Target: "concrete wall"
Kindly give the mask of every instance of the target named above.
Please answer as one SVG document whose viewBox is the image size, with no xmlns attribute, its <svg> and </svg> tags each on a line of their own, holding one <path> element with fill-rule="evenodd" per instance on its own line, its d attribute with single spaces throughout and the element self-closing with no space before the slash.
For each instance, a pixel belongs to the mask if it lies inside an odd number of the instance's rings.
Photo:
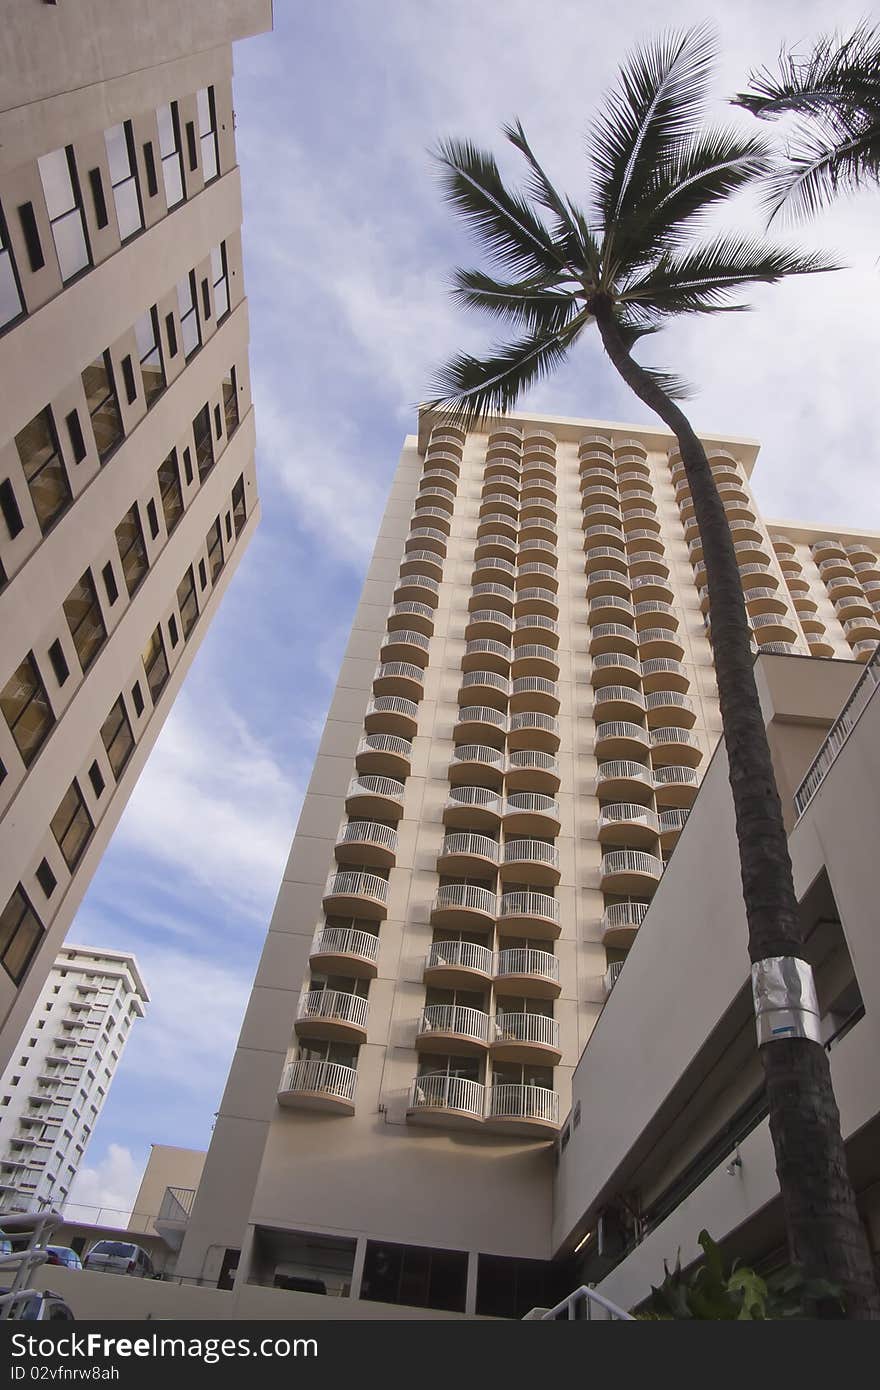
<svg viewBox="0 0 880 1390">
<path fill-rule="evenodd" d="M 154 1143 L 134 1202 L 132 1217 L 128 1224 L 129 1230 L 141 1232 L 155 1231 L 154 1218 L 160 1211 L 167 1187 L 197 1189 L 203 1171 L 206 1155 L 204 1151 Z"/>
</svg>

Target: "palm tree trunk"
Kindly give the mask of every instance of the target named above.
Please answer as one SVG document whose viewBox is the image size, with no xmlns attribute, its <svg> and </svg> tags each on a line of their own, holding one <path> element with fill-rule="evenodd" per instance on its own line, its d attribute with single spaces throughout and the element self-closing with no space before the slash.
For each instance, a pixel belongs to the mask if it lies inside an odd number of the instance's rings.
<svg viewBox="0 0 880 1390">
<path fill-rule="evenodd" d="M 682 411 L 632 358 L 621 337 L 609 303 L 598 296 L 591 306 L 608 356 L 627 385 L 676 435 L 689 484 L 702 543 L 711 608 L 714 659 L 735 816 L 751 962 L 774 956 L 803 957 L 803 937 L 780 801 L 754 675 L 750 631 L 736 556 L 726 515 L 703 447 Z M 791 1259 L 803 1267 L 808 1278 L 825 1278 L 844 1289 L 848 1318 L 880 1319 L 880 1300 L 870 1252 L 849 1176 L 827 1056 L 821 1044 L 804 1038 L 771 1041 L 760 1048 L 766 1082 L 770 1121 Z"/>
</svg>

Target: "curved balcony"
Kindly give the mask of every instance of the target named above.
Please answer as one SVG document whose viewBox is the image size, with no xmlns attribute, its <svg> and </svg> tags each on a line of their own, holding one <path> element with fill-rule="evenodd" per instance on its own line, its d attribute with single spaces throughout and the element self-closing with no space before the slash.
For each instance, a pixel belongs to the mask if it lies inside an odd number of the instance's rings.
<svg viewBox="0 0 880 1390">
<path fill-rule="evenodd" d="M 388 614 L 387 623 L 388 630 L 391 634 L 413 630 L 427 637 L 433 635 L 436 614 L 434 607 L 419 600 L 404 600 L 393 605 Z"/>
<path fill-rule="evenodd" d="M 502 748 L 508 724 L 508 717 L 506 713 L 490 706 L 464 706 L 459 709 L 453 729 L 453 737 L 456 742 L 467 744 L 487 744 Z"/>
<path fill-rule="evenodd" d="M 612 546 L 594 545 L 589 549 L 585 551 L 584 564 L 585 571 L 588 575 L 598 569 L 617 569 L 623 576 L 627 575 L 628 569 L 627 555 L 621 546 Z"/>
<path fill-rule="evenodd" d="M 641 847 L 654 847 L 659 834 L 659 822 L 657 814 L 651 808 L 638 803 L 609 803 L 600 808 L 598 820 L 598 833 L 600 842 L 603 846 L 610 845 Z"/>
<path fill-rule="evenodd" d="M 616 597 L 630 603 L 632 594 L 631 584 L 627 575 L 615 569 L 598 569 L 588 574 L 586 589 L 589 604 L 604 597 Z"/>
<path fill-rule="evenodd" d="M 429 449 L 433 449 L 435 443 L 443 443 L 444 447 L 448 444 L 461 452 L 467 438 L 466 431 L 460 426 L 451 423 L 447 421 L 443 421 L 434 425 L 430 438 Z"/>
<path fill-rule="evenodd" d="M 502 881 L 528 882 L 537 886 L 555 886 L 559 881 L 561 875 L 560 871 L 559 852 L 555 845 L 536 839 L 516 839 L 506 841 L 503 846 L 500 867 Z"/>
<path fill-rule="evenodd" d="M 623 513 L 623 527 L 627 536 L 637 533 L 643 539 L 645 533 L 651 533 L 658 537 L 661 530 L 661 523 L 654 510 L 642 506 L 625 509 Z"/>
<path fill-rule="evenodd" d="M 771 587 L 778 590 L 779 581 L 776 575 L 764 563 L 745 563 L 738 566 L 743 589 L 747 592 L 756 587 Z M 700 579 L 705 579 L 705 565 L 698 565 L 695 571 L 695 578 Z"/>
<path fill-rule="evenodd" d="M 543 1014 L 514 1011 L 506 1012 L 497 1012 L 493 1020 L 491 1039 L 491 1054 L 494 1060 L 553 1066 L 558 1064 L 561 1058 L 559 1023 L 556 1019 Z"/>
<path fill-rule="evenodd" d="M 405 540 L 404 549 L 407 554 L 432 552 L 439 557 L 445 558 L 448 545 L 448 536 L 445 531 L 434 526 L 418 525 L 412 528 Z"/>
<path fill-rule="evenodd" d="M 553 618 L 537 612 L 521 614 L 517 612 L 513 635 L 513 644 L 515 652 L 518 647 L 535 643 L 536 639 L 543 645 L 556 649 L 559 644 L 559 631 L 558 624 Z"/>
<path fill-rule="evenodd" d="M 399 820 L 403 814 L 405 787 L 403 782 L 392 778 L 367 775 L 353 778 L 348 787 L 345 805 L 348 813 L 360 817 L 381 817 L 387 819 Z"/>
<path fill-rule="evenodd" d="M 866 662 L 872 658 L 880 646 L 876 638 L 854 642 L 852 646 L 852 651 L 854 659 L 862 662 Z"/>
<path fill-rule="evenodd" d="M 872 603 L 864 593 L 859 593 L 842 597 L 836 597 L 833 601 L 835 613 L 839 621 L 844 622 L 849 619 L 872 615 Z"/>
<path fill-rule="evenodd" d="M 549 564 L 558 564 L 557 548 L 555 543 L 544 539 L 533 538 L 520 541 L 517 550 L 518 559 L 520 564 L 538 561 Z"/>
<path fill-rule="evenodd" d="M 684 655 L 684 645 L 674 631 L 668 628 L 654 626 L 638 632 L 638 647 L 640 655 L 643 660 L 659 657 L 668 657 L 679 661 Z"/>
<path fill-rule="evenodd" d="M 645 893 L 653 890 L 662 875 L 664 862 L 659 857 L 641 850 L 631 849 L 617 849 L 604 854 L 601 863 L 601 886 L 603 892 L 614 894 Z"/>
<path fill-rule="evenodd" d="M 306 1108 L 340 1114 L 354 1114 L 357 1071 L 353 1067 L 321 1060 L 297 1060 L 286 1064 L 277 1094 L 278 1104 L 285 1107 Z"/>
<path fill-rule="evenodd" d="M 547 521 L 558 522 L 556 488 L 544 479 L 533 479 L 524 483 L 520 499 L 520 516 L 523 520 L 540 517 Z"/>
<path fill-rule="evenodd" d="M 613 466 L 609 463 L 603 463 L 596 458 L 588 458 L 579 470 L 579 486 L 582 496 L 595 487 L 607 488 L 617 496 L 617 475 Z"/>
<path fill-rule="evenodd" d="M 442 558 L 432 551 L 424 549 L 409 552 L 403 556 L 399 569 L 400 577 L 406 577 L 420 573 L 424 573 L 438 580 L 442 579 L 443 564 Z"/>
<path fill-rule="evenodd" d="M 611 436 L 596 432 L 592 432 L 581 437 L 578 443 L 578 450 L 579 458 L 589 457 L 596 451 L 603 457 L 612 458 L 614 447 Z"/>
<path fill-rule="evenodd" d="M 611 593 L 594 595 L 589 601 L 588 614 L 588 622 L 593 626 L 604 623 L 627 620 L 625 626 L 631 623 L 634 612 L 633 605 L 629 597 Z"/>
<path fill-rule="evenodd" d="M 496 871 L 499 857 L 499 842 L 485 835 L 469 832 L 456 832 L 445 836 L 437 862 L 437 873 L 457 877 L 488 877 Z"/>
<path fill-rule="evenodd" d="M 657 509 L 653 489 L 637 474 L 628 475 L 629 481 L 621 493 L 621 507 L 625 511 L 633 507 L 645 506 L 654 514 Z"/>
<path fill-rule="evenodd" d="M 424 1009 L 417 1025 L 415 1045 L 420 1052 L 458 1053 L 469 1055 L 484 1053 L 488 1047 L 490 1018 L 486 1012 L 470 1007 L 444 1004 L 428 1006 Z"/>
<path fill-rule="evenodd" d="M 635 628 L 618 622 L 598 624 L 590 629 L 589 651 L 592 656 L 613 651 L 623 651 L 628 654 L 635 656 L 638 650 L 638 641 Z"/>
<path fill-rule="evenodd" d="M 831 558 L 821 561 L 818 566 L 819 573 L 825 583 L 830 579 L 840 577 L 852 577 L 855 573 L 854 567 L 848 557 L 844 555 L 839 558 Z"/>
<path fill-rule="evenodd" d="M 827 634 L 822 634 L 813 636 L 808 634 L 808 643 L 811 655 L 815 657 L 824 658 L 833 658 L 835 654 L 835 648 L 833 643 L 827 639 Z"/>
<path fill-rule="evenodd" d="M 495 988 L 525 997 L 549 999 L 558 997 L 561 991 L 559 959 L 551 952 L 529 948 L 507 948 L 498 952 L 495 961 Z"/>
<path fill-rule="evenodd" d="M 412 1084 L 407 1111 L 408 1122 L 447 1128 L 480 1128 L 483 1124 L 485 1101 L 485 1089 L 482 1083 L 440 1072 L 418 1076 Z"/>
<path fill-rule="evenodd" d="M 519 456 L 517 451 L 512 450 L 498 450 L 492 458 L 487 459 L 483 474 L 485 483 L 491 483 L 494 488 L 499 482 L 514 482 L 518 488 L 519 482 Z"/>
<path fill-rule="evenodd" d="M 822 637 L 826 635 L 826 628 L 824 622 L 816 616 L 801 615 L 801 625 L 809 643 L 816 636 Z"/>
<path fill-rule="evenodd" d="M 763 562 L 769 565 L 771 561 L 768 545 L 762 539 L 755 536 L 751 536 L 738 540 L 734 539 L 734 550 L 738 559 L 745 559 L 750 562 Z M 735 531 L 732 525 L 730 530 Z"/>
<path fill-rule="evenodd" d="M 512 649 L 511 658 L 511 673 L 515 680 L 528 675 L 538 675 L 553 680 L 559 677 L 559 657 L 555 649 L 543 643 L 525 643 Z"/>
<path fill-rule="evenodd" d="M 556 1092 L 545 1087 L 507 1083 L 494 1083 L 488 1090 L 486 1126 L 494 1132 L 509 1134 L 525 1134 L 533 1137 L 551 1139 L 559 1130 L 559 1099 Z"/>
<path fill-rule="evenodd" d="M 301 997 L 294 1028 L 297 1035 L 320 1040 L 342 1040 L 359 1044 L 366 1041 L 369 1006 L 366 998 L 350 992 L 326 989 L 305 991 Z"/>
<path fill-rule="evenodd" d="M 844 548 L 847 555 L 852 562 L 861 561 L 868 561 L 876 564 L 878 559 L 871 545 L 865 541 L 847 542 Z"/>
<path fill-rule="evenodd" d="M 555 517 L 551 519 L 533 515 L 529 518 L 521 518 L 519 529 L 520 547 L 531 541 L 544 539 L 556 544 L 558 532 Z"/>
<path fill-rule="evenodd" d="M 624 685 L 615 685 L 607 684 L 594 690 L 594 719 L 598 722 L 629 721 L 642 718 L 645 713 L 645 697 L 640 690 Z"/>
<path fill-rule="evenodd" d="M 516 595 L 513 587 L 492 580 L 473 585 L 468 600 L 469 613 L 478 614 L 487 610 L 487 604 L 491 606 L 489 611 L 502 611 L 506 617 L 511 618 Z M 491 636 L 491 633 L 476 633 L 475 636 L 486 635 Z M 502 636 L 502 640 L 506 635 L 506 631 Z"/>
<path fill-rule="evenodd" d="M 519 628 L 521 618 L 533 616 L 541 617 L 548 621 L 553 621 L 558 618 L 559 608 L 558 594 L 553 590 L 538 586 L 533 586 L 520 589 L 516 596 L 515 608 L 517 620 L 517 628 Z"/>
<path fill-rule="evenodd" d="M 503 800 L 497 791 L 488 787 L 463 785 L 451 788 L 443 812 L 443 822 L 445 826 L 470 830 L 496 829 L 500 825 L 503 809 Z"/>
<path fill-rule="evenodd" d="M 818 563 L 823 560 L 830 559 L 847 559 L 847 550 L 840 538 L 831 538 L 825 537 L 811 543 L 810 548 L 814 560 Z"/>
<path fill-rule="evenodd" d="M 489 432 L 488 441 L 488 450 L 500 444 L 512 444 L 518 449 L 522 449 L 523 431 L 521 427 L 509 422 L 505 422 Z"/>
<path fill-rule="evenodd" d="M 654 784 L 655 796 L 658 807 L 691 807 L 699 789 L 700 779 L 698 771 L 690 766 L 671 764 L 654 768 Z"/>
<path fill-rule="evenodd" d="M 509 792 L 517 790 L 552 793 L 558 790 L 560 783 L 559 763 L 554 755 L 537 749 L 530 748 L 509 752 L 507 762 L 507 787 Z"/>
<path fill-rule="evenodd" d="M 623 528 L 620 522 L 615 523 L 609 518 L 601 522 L 592 517 L 584 532 L 584 548 L 585 554 L 593 549 L 598 545 L 616 544 L 623 549 Z M 608 510 L 607 508 L 592 508 L 593 512 Z"/>
<path fill-rule="evenodd" d="M 527 709 L 535 710 L 554 715 L 558 713 L 560 703 L 558 683 L 543 676 L 520 676 L 511 683 L 510 708 L 512 713 L 517 713 Z"/>
<path fill-rule="evenodd" d="M 512 651 L 510 645 L 491 639 L 480 638 L 467 642 L 462 660 L 462 671 L 468 672 L 486 669 L 507 677 L 509 673 Z"/>
<path fill-rule="evenodd" d="M 646 698 L 646 710 L 648 727 L 652 730 L 665 725 L 679 725 L 687 729 L 692 728 L 696 720 L 696 713 L 692 700 L 686 695 L 674 689 L 663 689 L 650 693 Z"/>
<path fill-rule="evenodd" d="M 368 734 L 360 740 L 356 751 L 355 762 L 358 773 L 371 773 L 379 775 L 400 778 L 408 775 L 411 769 L 412 747 L 410 740 L 392 734 Z"/>
<path fill-rule="evenodd" d="M 416 509 L 412 512 L 411 522 L 414 529 L 410 534 L 418 534 L 424 526 L 440 533 L 448 539 L 451 529 L 451 508 L 440 505 L 422 505 L 421 494 L 416 500 Z"/>
<path fill-rule="evenodd" d="M 558 749 L 560 741 L 559 722 L 554 716 L 536 710 L 524 710 L 510 716 L 507 742 L 509 750 L 534 749 L 555 753 Z"/>
<path fill-rule="evenodd" d="M 499 749 L 488 745 L 474 744 L 463 744 L 454 748 L 448 771 L 449 781 L 452 786 L 469 785 L 482 785 L 500 790 L 505 766 L 505 754 Z"/>
<path fill-rule="evenodd" d="M 622 684 L 627 677 L 641 678 L 641 665 L 637 656 L 614 650 L 595 655 L 592 660 L 591 683 L 597 689 L 608 684 Z"/>
<path fill-rule="evenodd" d="M 512 558 L 517 554 L 517 544 L 515 539 L 499 532 L 486 535 L 479 536 L 476 541 L 474 554 L 475 568 L 478 561 L 485 559 L 496 558 L 506 559 L 512 562 Z"/>
<path fill-rule="evenodd" d="M 519 936 L 536 939 L 555 940 L 560 933 L 560 909 L 558 901 L 548 894 L 530 891 L 505 892 L 500 899 L 498 919 L 499 932 L 507 936 Z"/>
<path fill-rule="evenodd" d="M 660 829 L 660 838 L 663 848 L 669 850 L 674 847 L 687 820 L 689 813 L 689 808 L 663 810 L 659 815 Z"/>
<path fill-rule="evenodd" d="M 398 846 L 397 830 L 380 822 L 351 820 L 342 827 L 335 845 L 335 856 L 338 863 L 390 868 L 395 865 Z"/>
<path fill-rule="evenodd" d="M 627 531 L 625 539 L 631 573 L 638 572 L 636 565 L 654 564 L 657 557 L 663 555 L 665 548 L 663 540 L 656 530 L 643 527 Z"/>
<path fill-rule="evenodd" d="M 603 946 L 615 948 L 627 948 L 631 945 L 648 909 L 649 903 L 637 901 L 630 901 L 608 906 L 603 914 L 601 925 Z"/>
<path fill-rule="evenodd" d="M 641 755 L 645 754 L 649 746 L 649 735 L 647 729 L 631 721 L 612 720 L 597 724 L 595 731 L 595 756 L 600 760 L 617 760 L 638 759 Z"/>
<path fill-rule="evenodd" d="M 785 536 L 779 533 L 770 533 L 770 540 L 774 547 L 775 551 L 778 556 L 796 556 L 796 547 L 795 543 Z"/>
<path fill-rule="evenodd" d="M 597 788 L 605 798 L 622 801 L 649 801 L 653 790 L 653 776 L 651 768 L 636 760 L 618 759 L 599 763 L 597 771 Z"/>
<path fill-rule="evenodd" d="M 509 585 L 516 572 L 516 566 L 512 561 L 496 556 L 485 556 L 475 560 L 471 583 L 475 584 L 485 582 L 500 582 Z"/>
<path fill-rule="evenodd" d="M 644 599 L 635 603 L 634 608 L 635 624 L 637 629 L 643 631 L 652 627 L 659 627 L 673 630 L 677 629 L 679 620 L 675 609 L 668 603 L 662 600 L 654 599 Z"/>
<path fill-rule="evenodd" d="M 457 489 L 459 476 L 459 470 L 455 468 L 449 468 L 441 466 L 433 466 L 432 461 L 427 459 L 422 473 L 420 486 L 424 486 L 427 481 L 436 481 L 450 490 L 454 493 Z"/>
<path fill-rule="evenodd" d="M 532 561 L 518 566 L 516 577 L 516 586 L 518 590 L 527 589 L 538 584 L 545 589 L 558 592 L 559 582 L 557 570 L 553 567 L 545 564 L 540 561 Z"/>
<path fill-rule="evenodd" d="M 387 632 L 383 637 L 380 652 L 381 663 L 394 662 L 404 662 L 424 667 L 428 664 L 430 638 L 421 632 L 410 629 Z"/>
<path fill-rule="evenodd" d="M 798 637 L 798 632 L 796 624 L 790 617 L 787 619 L 775 613 L 758 613 L 750 616 L 752 628 L 754 632 L 756 641 L 762 646 L 771 641 L 796 642 Z"/>
<path fill-rule="evenodd" d="M 394 592 L 395 602 L 415 601 L 428 604 L 435 608 L 439 600 L 440 582 L 427 574 L 417 572 L 401 578 L 397 581 Z"/>
<path fill-rule="evenodd" d="M 328 879 L 323 896 L 323 907 L 327 915 L 364 918 L 370 920 L 383 920 L 387 915 L 388 880 L 376 874 L 360 871 L 347 870 L 331 874 Z"/>
<path fill-rule="evenodd" d="M 507 491 L 488 491 L 484 489 L 479 508 L 479 515 L 482 521 L 493 515 L 498 515 L 502 514 L 515 521 L 519 514 L 518 497 Z"/>
<path fill-rule="evenodd" d="M 650 732 L 650 740 L 652 760 L 654 768 L 671 765 L 696 767 L 702 761 L 703 753 L 698 739 L 693 730 L 677 725 L 652 728 Z"/>
<path fill-rule="evenodd" d="M 460 475 L 461 457 L 461 449 L 459 445 L 457 453 L 452 441 L 445 441 L 442 446 L 430 446 L 425 455 L 423 473 L 439 471 L 450 474 L 457 479 Z"/>
<path fill-rule="evenodd" d="M 849 643 L 880 639 L 880 618 L 873 613 L 871 616 L 863 615 L 847 620 L 842 624 Z"/>
<path fill-rule="evenodd" d="M 784 597 L 780 595 L 777 589 L 758 585 L 744 590 L 744 594 L 747 610 L 750 616 L 768 614 L 788 614 L 788 605 Z"/>
<path fill-rule="evenodd" d="M 478 544 L 484 539 L 491 539 L 497 536 L 503 536 L 512 541 L 516 539 L 519 525 L 517 508 L 512 516 L 509 511 L 497 511 L 481 515 L 477 527 Z"/>
<path fill-rule="evenodd" d="M 581 487 L 582 507 L 586 508 L 585 517 L 593 507 L 609 507 L 615 516 L 619 515 L 618 503 L 619 496 L 614 473 L 602 474 L 597 477 L 587 479 L 584 475 L 581 479 Z"/>
<path fill-rule="evenodd" d="M 491 704 L 497 709 L 506 710 L 510 693 L 511 683 L 508 677 L 489 670 L 471 670 L 463 673 L 460 692 L 467 691 L 468 697 L 478 701 L 482 704 Z"/>
<path fill-rule="evenodd" d="M 418 704 L 414 701 L 401 696 L 386 695 L 375 697 L 369 701 L 365 715 L 365 728 L 368 733 L 390 733 L 411 739 L 416 732 L 418 717 Z"/>
<path fill-rule="evenodd" d="M 451 940 L 433 942 L 424 967 L 424 984 L 445 988 L 471 989 L 488 986 L 493 974 L 495 958 L 493 952 L 486 946 L 462 940 Z"/>
<path fill-rule="evenodd" d="M 431 911 L 432 925 L 464 930 L 489 930 L 493 925 L 497 910 L 497 898 L 494 892 L 476 885 L 452 884 L 439 887 Z"/>
<path fill-rule="evenodd" d="M 388 662 L 379 665 L 374 676 L 373 685 L 374 694 L 378 697 L 396 695 L 418 700 L 422 697 L 424 685 L 424 668 L 409 662 Z"/>
<path fill-rule="evenodd" d="M 674 592 L 666 576 L 657 571 L 637 575 L 631 581 L 632 596 L 636 604 L 651 600 L 658 600 L 667 604 L 671 604 L 674 596 Z"/>
<path fill-rule="evenodd" d="M 560 810 L 558 803 L 553 797 L 542 793 L 527 792 L 509 793 L 503 808 L 503 822 L 506 835 L 543 836 L 558 836 L 561 827 Z"/>
<path fill-rule="evenodd" d="M 839 599 L 852 596 L 861 596 L 863 591 L 861 582 L 854 574 L 831 579 L 826 582 L 825 588 L 835 604 Z"/>
<path fill-rule="evenodd" d="M 311 946 L 309 961 L 313 973 L 339 974 L 360 978 L 373 978 L 378 974 L 379 935 L 358 929 L 326 926 L 316 929 Z"/>
</svg>

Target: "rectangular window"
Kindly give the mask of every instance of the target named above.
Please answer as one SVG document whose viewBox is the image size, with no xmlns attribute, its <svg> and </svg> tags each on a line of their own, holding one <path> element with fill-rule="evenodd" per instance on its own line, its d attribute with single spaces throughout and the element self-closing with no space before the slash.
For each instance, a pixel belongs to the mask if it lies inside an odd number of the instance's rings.
<svg viewBox="0 0 880 1390">
<path fill-rule="evenodd" d="M 216 247 L 212 248 L 210 255 L 216 317 L 219 324 L 229 311 L 228 272 L 225 241 Z"/>
<path fill-rule="evenodd" d="M 143 714 L 145 707 L 145 703 L 140 683 L 137 680 L 132 688 L 131 695 L 136 715 L 139 717 Z"/>
<path fill-rule="evenodd" d="M 54 724 L 55 718 L 31 652 L 20 665 L 0 693 L 0 706 L 26 768 L 30 766 Z"/>
<path fill-rule="evenodd" d="M 199 613 L 193 569 L 191 565 L 187 570 L 178 586 L 176 591 L 181 620 L 184 639 L 188 638 L 198 618 Z"/>
<path fill-rule="evenodd" d="M 25 528 L 11 480 L 7 478 L 0 485 L 0 506 L 10 538 L 13 539 Z"/>
<path fill-rule="evenodd" d="M 166 383 L 159 340 L 158 311 L 154 306 L 138 318 L 134 326 L 146 402 L 148 409 L 165 389 Z"/>
<path fill-rule="evenodd" d="M 129 720 L 121 696 L 112 707 L 101 728 L 101 736 L 114 776 L 118 779 L 134 747 L 134 740 Z"/>
<path fill-rule="evenodd" d="M 63 603 L 64 612 L 83 672 L 87 671 L 106 640 L 107 634 L 91 572 L 86 570 Z"/>
<path fill-rule="evenodd" d="M 75 464 L 81 463 L 86 456 L 86 448 L 78 411 L 74 409 L 68 413 L 65 421 L 67 428 Z"/>
<path fill-rule="evenodd" d="M 88 775 L 94 793 L 96 798 L 100 797 L 104 791 L 105 785 L 104 779 L 97 761 L 93 761 L 89 769 Z"/>
<path fill-rule="evenodd" d="M 214 465 L 214 459 L 209 406 L 205 404 L 193 421 L 193 429 L 196 452 L 196 459 L 200 480 L 204 481 Z"/>
<path fill-rule="evenodd" d="M 149 565 L 138 509 L 135 503 L 114 530 L 127 589 L 130 598 L 135 593 L 147 572 Z"/>
<path fill-rule="evenodd" d="M 15 984 L 20 983 L 39 945 L 44 933 L 43 927 L 33 910 L 20 883 L 14 891 L 0 917 L 0 958 L 4 968 Z"/>
<path fill-rule="evenodd" d="M 223 567 L 223 559 L 222 536 L 219 516 L 205 537 L 208 553 L 208 562 L 211 574 L 212 584 L 216 583 L 218 577 Z"/>
<path fill-rule="evenodd" d="M 62 279 L 66 283 L 92 264 L 72 146 L 67 146 L 41 157 L 38 164 Z"/>
<path fill-rule="evenodd" d="M 102 569 L 102 576 L 109 604 L 112 606 L 118 597 L 118 588 L 112 565 L 109 561 Z"/>
<path fill-rule="evenodd" d="M 183 448 L 183 456 L 184 474 L 187 486 L 192 486 L 194 474 L 193 470 L 191 452 L 188 446 Z"/>
<path fill-rule="evenodd" d="M 186 136 L 190 171 L 195 171 L 198 167 L 198 154 L 196 146 L 195 126 L 194 122 L 186 122 Z"/>
<path fill-rule="evenodd" d="M 47 859 L 43 857 L 36 871 L 35 876 L 46 898 L 50 898 L 57 884 L 57 879 L 49 864 Z"/>
<path fill-rule="evenodd" d="M 105 351 L 82 372 L 82 380 L 99 456 L 102 464 L 123 439 L 123 428 L 118 403 L 112 366 L 109 352 Z"/>
<path fill-rule="evenodd" d="M 100 229 L 106 228 L 109 221 L 104 193 L 102 176 L 100 168 L 96 167 L 89 171 L 88 176 L 95 212 L 96 225 Z"/>
<path fill-rule="evenodd" d="M 0 210 L 0 329 L 20 317 L 24 310 L 17 273 L 4 218 Z"/>
<path fill-rule="evenodd" d="M 223 424 L 221 411 L 219 405 L 214 405 L 214 422 L 215 434 L 218 441 L 222 438 L 223 430 Z"/>
<path fill-rule="evenodd" d="M 177 102 L 163 104 L 157 111 L 157 117 L 159 137 L 159 148 L 168 209 L 170 210 L 181 202 L 184 197 L 183 171 L 180 147 L 180 134 Z"/>
<path fill-rule="evenodd" d="M 73 873 L 84 851 L 94 829 L 91 817 L 83 799 L 79 784 L 74 779 L 50 822 L 51 829 L 68 868 Z"/>
<path fill-rule="evenodd" d="M 419 1307 L 464 1311 L 468 1257 L 466 1252 L 433 1249 L 367 1241 L 361 1297 L 368 1300 Z"/>
<path fill-rule="evenodd" d="M 197 90 L 197 107 L 203 176 L 205 185 L 218 176 L 219 168 L 216 129 L 216 117 L 214 88 L 213 86 Z"/>
<path fill-rule="evenodd" d="M 237 381 L 235 367 L 231 367 L 228 377 L 224 378 L 222 385 L 224 410 L 226 421 L 227 436 L 231 437 L 240 422 L 237 398 Z"/>
<path fill-rule="evenodd" d="M 33 205 L 30 201 L 18 206 L 19 218 L 28 254 L 30 270 L 35 273 L 45 266 L 45 259 Z"/>
<path fill-rule="evenodd" d="M 155 540 L 159 535 L 159 526 L 155 501 L 150 499 L 147 505 L 147 515 L 151 538 Z"/>
<path fill-rule="evenodd" d="M 227 541 L 231 541 L 233 532 L 232 519 L 231 514 L 227 512 L 225 519 L 225 523 L 226 537 Z"/>
<path fill-rule="evenodd" d="M 66 509 L 72 500 L 72 494 L 62 460 L 51 411 L 47 406 L 14 437 L 41 531 L 45 534 L 52 524 Z"/>
<path fill-rule="evenodd" d="M 235 484 L 232 491 L 233 516 L 236 538 L 240 535 L 246 523 L 246 510 L 244 478 L 241 474 Z"/>
<path fill-rule="evenodd" d="M 149 197 L 155 197 L 158 192 L 158 185 L 154 151 L 152 142 L 148 141 L 143 146 L 143 154 L 146 176 L 147 190 Z"/>
<path fill-rule="evenodd" d="M 60 641 L 56 639 L 48 649 L 48 657 L 58 684 L 62 687 L 70 675 L 69 666 Z"/>
<path fill-rule="evenodd" d="M 196 300 L 194 272 L 191 272 L 177 283 L 177 295 L 184 355 L 188 359 L 201 344 L 201 337 Z"/>
<path fill-rule="evenodd" d="M 123 378 L 126 394 L 127 402 L 132 405 L 137 398 L 137 389 L 135 381 L 132 359 L 130 354 L 126 354 L 121 363 Z"/>
<path fill-rule="evenodd" d="M 207 572 L 204 559 L 200 560 L 198 565 L 200 586 L 203 591 L 207 587 Z"/>
<path fill-rule="evenodd" d="M 130 120 L 106 130 L 104 136 L 120 238 L 123 242 L 143 228 L 143 220 L 137 174 L 132 126 Z"/>
<path fill-rule="evenodd" d="M 182 516 L 184 508 L 177 461 L 176 451 L 173 449 L 157 470 L 157 478 L 167 533 L 171 535 Z"/>
<path fill-rule="evenodd" d="M 175 616 L 171 614 L 168 620 L 168 626 L 170 639 L 172 648 L 175 648 L 179 640 L 178 628 Z"/>
<path fill-rule="evenodd" d="M 148 685 L 154 704 L 157 700 L 169 677 L 169 671 L 160 624 L 156 626 L 142 654 L 142 658 Z"/>
<path fill-rule="evenodd" d="M 208 280 L 203 278 L 201 282 L 203 317 L 206 322 L 211 319 L 211 308 L 210 289 Z"/>
<path fill-rule="evenodd" d="M 176 331 L 173 313 L 168 313 L 165 320 L 166 326 L 166 332 L 169 348 L 169 356 L 172 357 L 176 356 L 178 349 Z"/>
</svg>

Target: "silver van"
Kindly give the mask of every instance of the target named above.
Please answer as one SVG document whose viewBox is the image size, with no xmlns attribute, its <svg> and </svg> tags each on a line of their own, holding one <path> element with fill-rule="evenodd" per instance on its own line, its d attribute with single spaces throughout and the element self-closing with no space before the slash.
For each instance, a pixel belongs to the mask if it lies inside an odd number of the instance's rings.
<svg viewBox="0 0 880 1390">
<path fill-rule="evenodd" d="M 151 1259 L 145 1250 L 138 1245 L 114 1240 L 101 1240 L 90 1249 L 83 1260 L 83 1268 L 87 1270 L 130 1275 L 134 1277 L 149 1278 L 155 1277 L 155 1271 Z"/>
</svg>

